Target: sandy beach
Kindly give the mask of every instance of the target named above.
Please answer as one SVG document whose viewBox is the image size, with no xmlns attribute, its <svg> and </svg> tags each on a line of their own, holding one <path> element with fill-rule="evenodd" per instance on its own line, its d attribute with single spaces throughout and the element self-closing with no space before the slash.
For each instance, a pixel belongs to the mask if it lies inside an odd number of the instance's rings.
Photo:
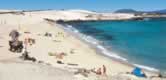
<svg viewBox="0 0 166 80">
<path fill-rule="evenodd" d="M 70 20 L 107 20 L 116 19 L 118 20 L 131 18 L 135 15 L 129 14 L 118 14 L 112 13 L 108 14 L 104 13 L 100 14 L 99 13 L 82 10 L 71 10 L 61 11 L 51 10 L 49 11 L 23 12 L 23 14 L 14 14 L 12 13 L 0 14 L 0 52 L 1 50 L 0 57 L 0 80 L 57 80 L 166 80 L 166 79 L 154 78 L 153 79 L 147 78 L 140 78 L 130 74 L 124 74 L 127 72 L 131 72 L 134 68 L 134 67 L 98 54 L 97 50 L 96 50 L 86 43 L 80 40 L 74 36 L 63 29 L 62 30 L 63 25 L 62 25 L 44 20 L 47 19 L 57 20 L 62 19 L 67 21 Z M 29 52 L 29 56 L 36 58 L 38 62 L 24 61 L 18 58 L 23 54 L 21 53 L 15 53 L 8 51 L 9 47 L 8 42 L 10 39 L 9 34 L 12 29 L 16 29 L 21 34 L 19 38 L 20 41 L 24 41 L 26 38 L 30 38 L 35 39 L 35 44 L 29 45 L 27 47 L 27 51 Z M 104 64 L 106 68 L 106 75 L 98 75 L 92 72 L 88 72 L 85 74 L 74 74 L 81 69 L 91 70 L 95 68 L 95 69 L 102 68 Z M 157 75 L 156 73 L 145 71 L 148 77 L 150 76 Z M 64 56 L 58 56 L 63 52 Z M 47 37 L 46 33 L 50 34 Z M 12 75 L 9 78 L 8 75 Z M 58 63 L 56 62 L 61 61 Z"/>
</svg>

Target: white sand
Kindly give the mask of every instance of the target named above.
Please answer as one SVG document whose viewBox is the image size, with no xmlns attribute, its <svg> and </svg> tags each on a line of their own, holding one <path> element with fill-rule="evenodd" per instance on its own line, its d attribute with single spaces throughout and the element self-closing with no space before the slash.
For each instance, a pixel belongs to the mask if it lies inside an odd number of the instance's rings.
<svg viewBox="0 0 166 80">
<path fill-rule="evenodd" d="M 86 20 L 94 20 L 98 19 L 98 13 L 78 10 L 71 10 L 67 11 L 50 11 L 30 12 L 26 12 L 25 15 L 5 14 L 0 14 L 0 47 L 1 45 L 0 49 L 1 53 L 0 56 L 0 60 L 16 58 L 22 54 L 15 54 L 9 51 L 8 52 L 9 45 L 8 47 L 9 33 L 12 29 L 18 29 L 21 34 L 20 40 L 24 40 L 27 36 L 36 40 L 36 44 L 33 45 L 28 47 L 28 51 L 30 52 L 30 56 L 37 58 L 37 60 L 43 61 L 50 64 L 55 67 L 58 68 L 64 69 L 68 71 L 72 71 L 73 68 L 83 68 L 90 69 L 102 67 L 102 65 L 105 65 L 107 69 L 107 75 L 112 76 L 116 75 L 122 72 L 130 72 L 133 68 L 133 67 L 123 64 L 117 61 L 112 60 L 108 58 L 97 54 L 96 51 L 86 44 L 71 35 L 67 33 L 62 29 L 57 26 L 61 26 L 62 25 L 54 24 L 49 24 L 42 18 L 47 18 L 57 20 L 57 19 L 74 20 L 79 20 L 77 19 Z M 131 18 L 133 14 L 113 14 L 107 15 L 109 14 L 103 14 L 104 16 L 99 18 L 107 19 L 105 17 L 105 16 L 109 16 L 110 18 L 108 19 L 122 19 Z M 50 52 L 55 53 L 59 53 L 63 52 L 67 54 L 62 61 L 66 64 L 64 64 L 57 64 L 56 62 L 58 59 L 57 60 L 55 56 L 49 56 L 48 53 Z M 47 37 L 43 36 L 47 31 L 53 35 L 52 37 Z M 6 65 L 13 66 L 17 65 L 17 63 L 16 63 L 12 63 L 10 64 L 0 65 L 4 66 Z M 73 66 L 67 65 L 67 63 L 79 64 L 77 65 L 79 66 Z M 134 77 L 135 78 L 130 77 L 128 77 L 133 79 L 131 80 L 141 80 L 140 78 Z M 77 76 L 78 80 L 84 79 L 86 77 L 83 77 Z M 95 75 L 95 78 L 91 77 L 85 79 L 93 80 L 97 77 Z M 6 72 L 7 68 L 3 67 L 0 70 L 4 69 L 2 71 Z M 90 14 L 94 16 L 90 18 L 85 17 Z M 23 80 L 25 79 L 16 78 L 12 80 Z M 38 78 L 35 79 L 37 80 L 40 78 L 46 79 L 38 75 Z M 58 35 L 58 31 L 63 33 L 63 35 Z M 27 31 L 32 33 L 30 34 L 26 34 L 23 32 L 27 32 Z M 74 54 L 70 53 L 73 48 L 74 50 Z M 49 78 L 46 80 L 52 80 L 54 77 Z M 23 70 L 23 74 L 26 74 L 26 69 L 25 72 Z M 22 64 L 18 64 L 18 66 L 22 66 Z M 151 73 L 147 75 L 154 75 Z M 25 80 L 29 77 L 27 76 L 23 76 L 27 78 Z M 31 69 L 30 65 L 27 64 L 29 67 Z M 36 75 L 39 73 L 33 73 Z M 30 80 L 34 80 L 35 78 L 33 79 L 28 79 Z M 19 75 L 15 75 L 12 77 L 17 76 Z M 54 79 L 57 80 L 62 80 L 60 79 Z M 45 77 L 50 77 L 46 75 Z M 110 80 L 114 80 L 115 79 L 110 79 Z M 159 79 L 154 79 L 157 80 L 161 80 Z M 20 69 L 24 69 L 24 67 Z M 48 72 L 50 71 L 48 68 Z M 22 73 L 21 71 L 18 73 Z M 27 71 L 28 73 L 29 75 L 29 71 Z M 6 79 L 8 78 L 4 78 L 4 80 Z M 67 79 L 65 80 L 69 80 L 71 79 Z M 39 67 L 34 68 L 37 69 L 37 68 Z"/>
<path fill-rule="evenodd" d="M 0 67 L 1 65 L 0 70 L 0 80 L 74 80 L 74 76 L 73 73 L 69 72 L 68 71 L 57 68 L 52 67 L 47 65 L 41 64 L 32 63 L 28 62 L 24 62 L 13 59 L 12 60 L 2 61 L 1 60 Z"/>
</svg>

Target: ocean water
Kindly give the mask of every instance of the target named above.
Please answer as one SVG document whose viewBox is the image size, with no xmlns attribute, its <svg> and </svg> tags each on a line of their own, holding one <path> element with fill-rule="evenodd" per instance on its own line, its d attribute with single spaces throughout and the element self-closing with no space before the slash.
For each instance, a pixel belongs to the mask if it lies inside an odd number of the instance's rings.
<svg viewBox="0 0 166 80">
<path fill-rule="evenodd" d="M 76 32 L 77 33 L 81 34 L 80 36 L 86 40 L 94 44 L 97 44 L 97 47 L 101 49 L 102 50 L 104 50 L 103 53 L 105 52 L 106 54 L 111 56 L 133 64 L 136 66 L 140 66 L 139 67 L 151 70 L 158 70 L 164 72 L 166 71 L 166 18 L 157 18 L 155 19 L 149 19 L 141 21 L 107 21 L 87 22 L 80 22 L 68 23 L 72 26 L 67 27 Z M 115 53 L 110 53 L 113 52 Z"/>
</svg>

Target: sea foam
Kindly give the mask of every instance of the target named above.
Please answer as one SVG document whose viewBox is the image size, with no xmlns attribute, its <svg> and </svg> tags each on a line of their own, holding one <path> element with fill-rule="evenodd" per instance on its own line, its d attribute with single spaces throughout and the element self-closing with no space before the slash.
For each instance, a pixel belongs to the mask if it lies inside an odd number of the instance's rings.
<svg viewBox="0 0 166 80">
<path fill-rule="evenodd" d="M 127 61 L 127 59 L 120 56 L 115 53 L 112 52 L 106 49 L 103 45 L 99 44 L 99 42 L 102 42 L 98 40 L 91 36 L 80 33 L 79 31 L 70 25 L 67 25 L 67 30 L 69 30 L 75 33 L 78 33 L 75 35 L 77 35 L 82 39 L 90 44 L 95 45 L 97 49 L 101 51 L 101 53 L 109 57 L 115 58 L 119 60 L 126 61 Z"/>
<path fill-rule="evenodd" d="M 136 64 L 134 64 L 134 66 L 144 69 L 151 71 L 153 71 L 158 72 L 159 70 L 155 68 L 147 66 Z"/>
<path fill-rule="evenodd" d="M 133 62 L 133 63 L 129 61 L 125 58 L 121 57 L 119 53 L 119 56 L 118 53 L 114 53 L 114 52 L 109 50 L 110 44 L 109 47 L 104 44 L 102 44 L 100 40 L 98 40 L 92 36 L 86 35 L 82 33 L 78 30 L 75 28 L 75 26 L 68 25 L 67 30 L 68 30 L 74 34 L 75 34 L 82 40 L 88 43 L 89 44 L 90 44 L 96 48 L 99 52 L 100 53 L 112 58 L 115 58 L 119 60 L 126 61 L 127 63 L 131 63 L 133 65 L 147 70 L 154 71 L 159 71 L 157 67 L 156 68 L 147 66 L 145 66 L 146 64 L 145 65 L 141 65 Z"/>
</svg>

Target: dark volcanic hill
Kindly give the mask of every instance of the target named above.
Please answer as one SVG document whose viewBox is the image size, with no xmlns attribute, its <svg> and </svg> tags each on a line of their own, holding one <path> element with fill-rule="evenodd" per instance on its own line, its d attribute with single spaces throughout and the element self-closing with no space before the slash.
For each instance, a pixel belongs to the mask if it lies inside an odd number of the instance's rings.
<svg viewBox="0 0 166 80">
<path fill-rule="evenodd" d="M 117 13 L 155 13 L 162 14 L 166 14 L 166 9 L 153 11 L 139 11 L 132 9 L 120 9 L 114 12 Z"/>
</svg>

